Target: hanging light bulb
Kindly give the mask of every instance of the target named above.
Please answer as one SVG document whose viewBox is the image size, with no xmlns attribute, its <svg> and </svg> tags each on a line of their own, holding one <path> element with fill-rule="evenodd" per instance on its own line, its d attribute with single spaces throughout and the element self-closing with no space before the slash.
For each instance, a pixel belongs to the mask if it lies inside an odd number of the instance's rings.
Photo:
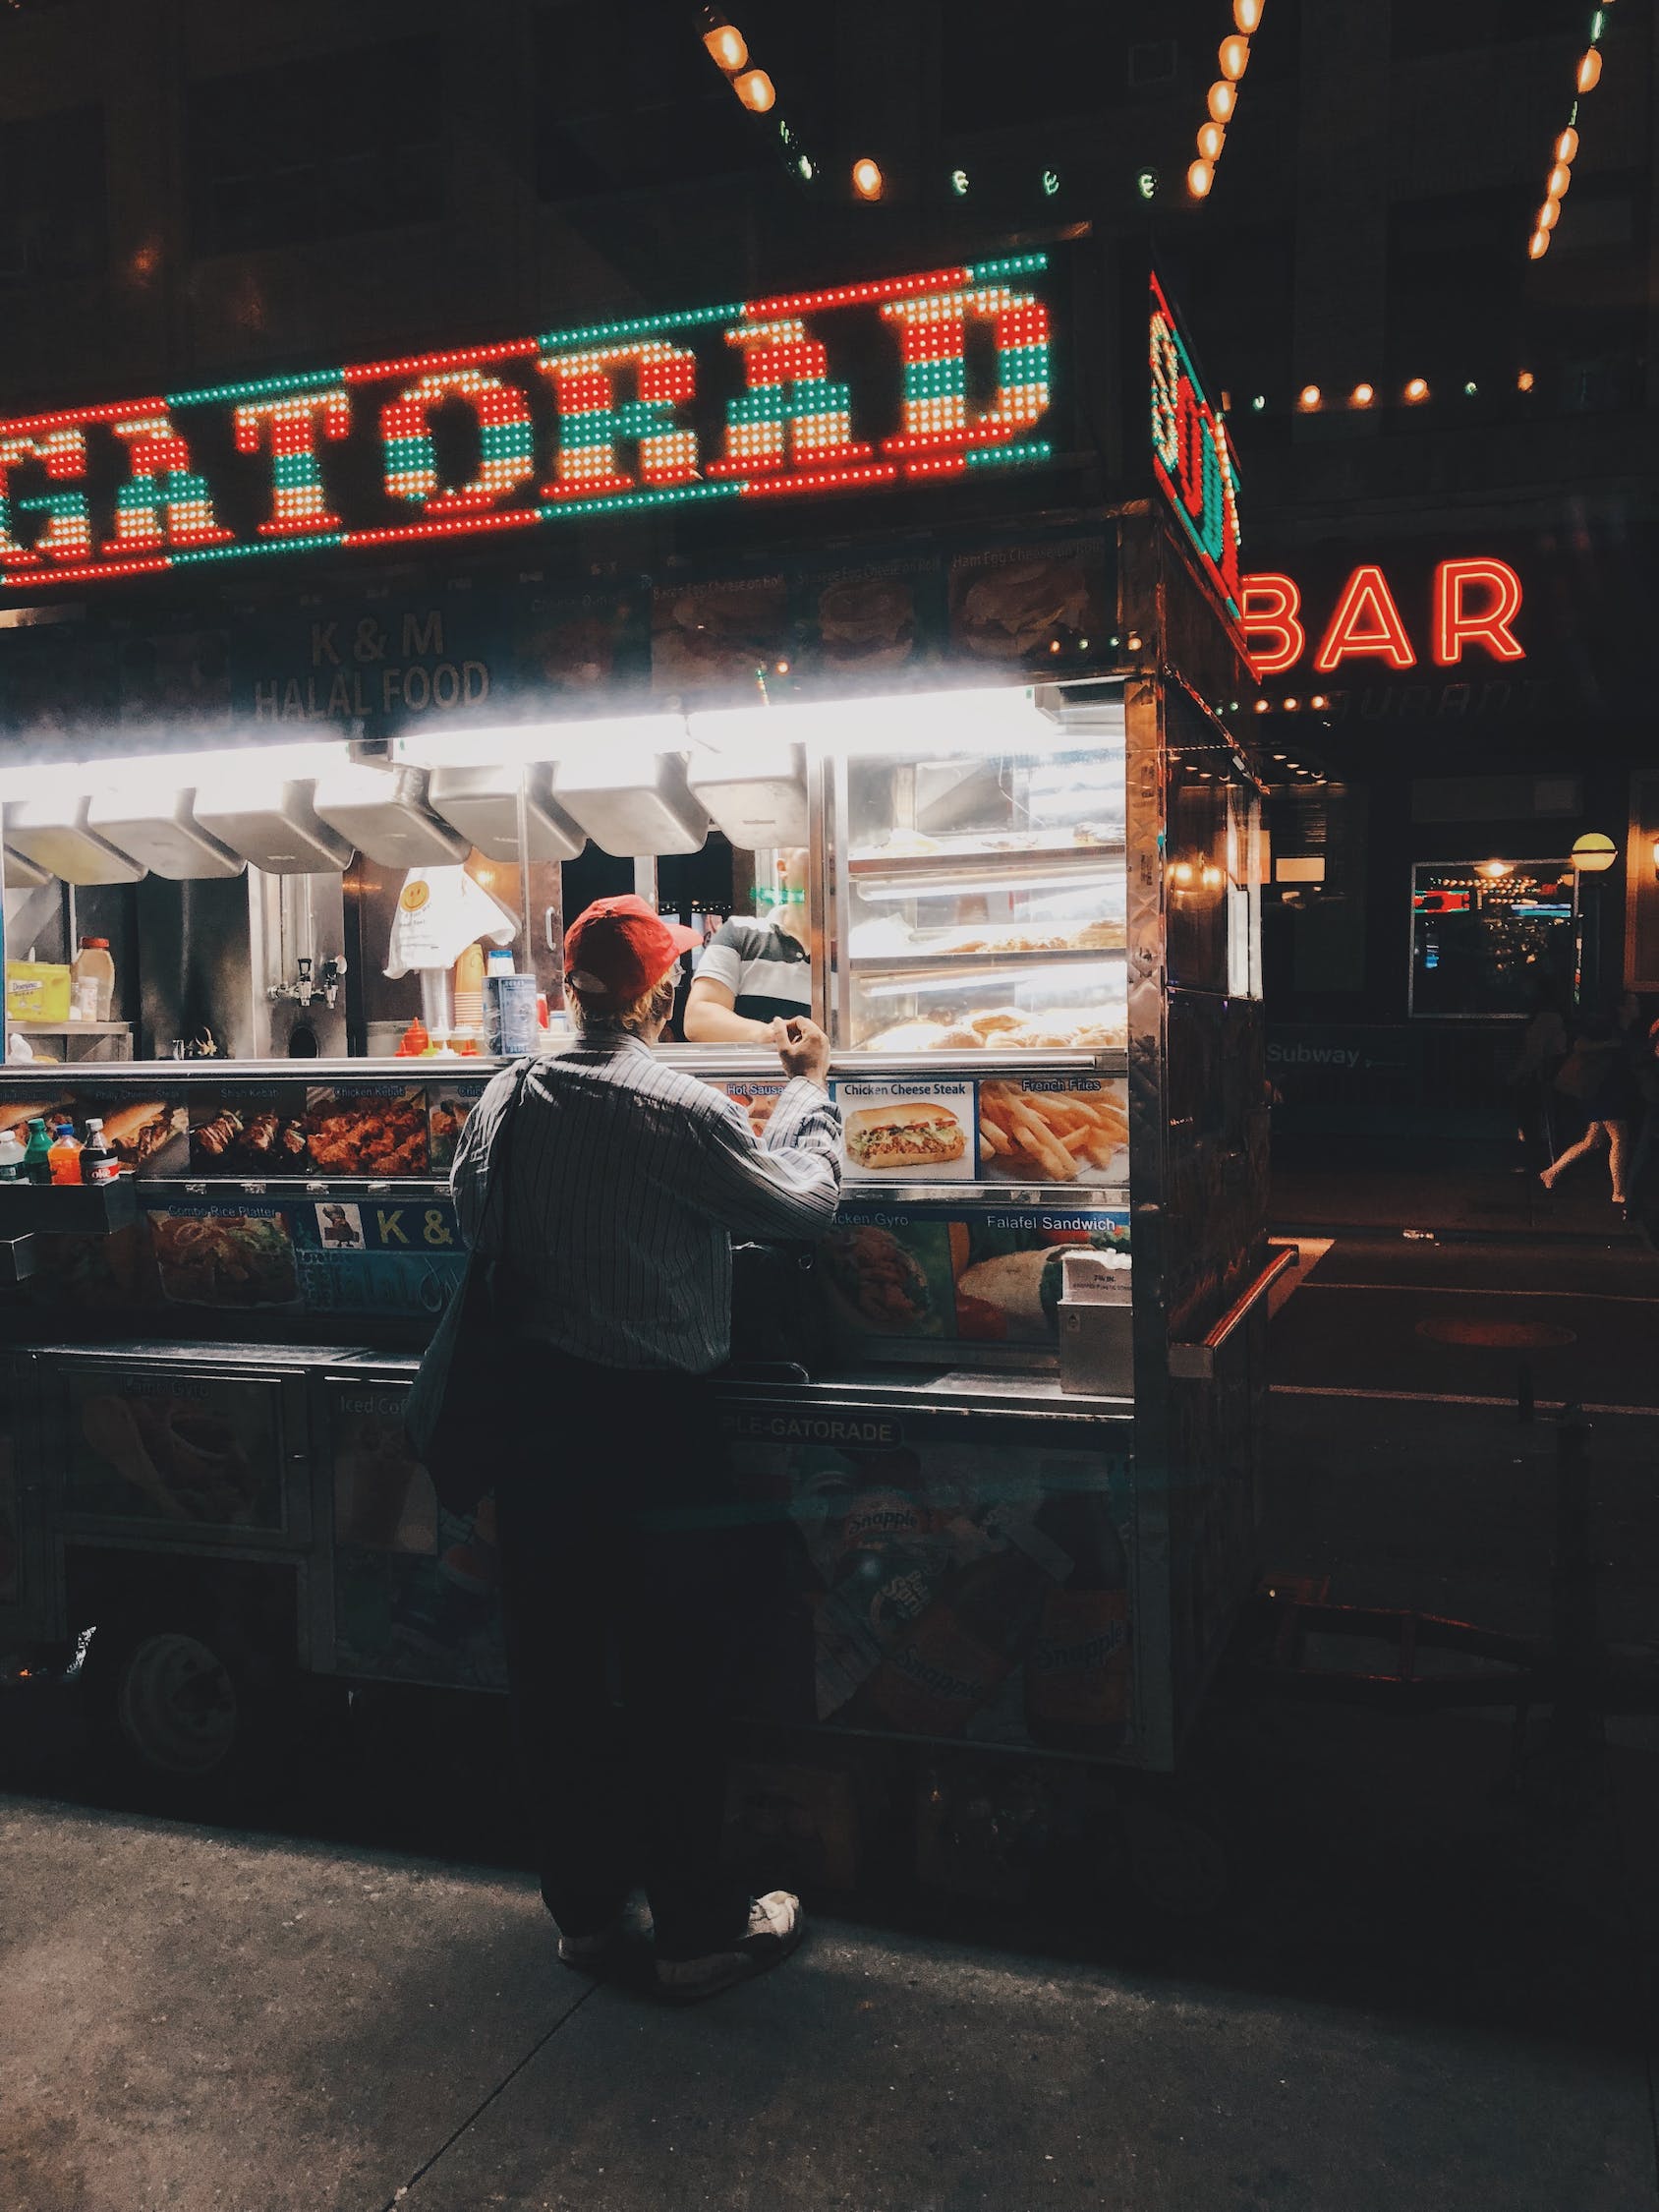
<svg viewBox="0 0 1659 2212">
<path fill-rule="evenodd" d="M 1223 78 L 1235 83 L 1243 77 L 1248 64 L 1250 49 L 1248 37 L 1234 34 L 1223 40 L 1218 51 L 1218 64 Z"/>
<path fill-rule="evenodd" d="M 1535 220 L 1535 228 L 1546 231 L 1553 229 L 1560 218 L 1560 205 L 1558 201 L 1552 199 L 1547 201 L 1539 207 Z"/>
<path fill-rule="evenodd" d="M 1226 142 L 1226 131 L 1221 124 L 1210 120 L 1200 127 L 1196 141 L 1199 153 L 1205 158 L 1213 162 L 1219 159 Z"/>
<path fill-rule="evenodd" d="M 1208 112 L 1212 119 L 1224 125 L 1230 121 L 1236 105 L 1237 93 L 1235 85 L 1223 78 L 1212 84 L 1207 94 Z"/>
<path fill-rule="evenodd" d="M 1408 403 L 1417 404 L 1427 399 L 1429 395 L 1429 386 L 1426 379 L 1420 377 L 1415 377 L 1407 381 L 1404 387 L 1403 396 Z"/>
<path fill-rule="evenodd" d="M 1190 196 L 1200 200 L 1207 197 L 1212 189 L 1214 178 L 1214 163 L 1201 157 L 1190 164 L 1186 173 L 1186 184 Z"/>
<path fill-rule="evenodd" d="M 1576 89 L 1581 95 L 1594 89 L 1599 83 L 1602 72 L 1602 56 L 1598 47 L 1592 46 L 1585 50 L 1578 63 L 1576 77 Z"/>
<path fill-rule="evenodd" d="M 770 110 L 775 102 L 775 88 L 769 75 L 764 70 L 754 69 L 734 79 L 734 89 L 743 105 L 753 112 L 764 113 Z"/>
<path fill-rule="evenodd" d="M 1561 133 L 1554 145 L 1554 159 L 1558 162 L 1571 164 L 1576 157 L 1579 146 L 1579 136 L 1576 130 L 1570 126 Z"/>
<path fill-rule="evenodd" d="M 1540 261 L 1549 250 L 1550 240 L 1550 232 L 1543 230 L 1535 230 L 1530 236 L 1527 248 L 1528 258 L 1533 261 Z"/>
<path fill-rule="evenodd" d="M 1549 173 L 1546 185 L 1547 197 L 1553 201 L 1559 201 L 1570 189 L 1572 178 L 1572 169 L 1567 163 L 1556 163 Z"/>
<path fill-rule="evenodd" d="M 1525 393 L 1532 391 L 1535 386 L 1535 374 L 1526 368 L 1517 373 L 1516 387 L 1520 392 Z"/>
<path fill-rule="evenodd" d="M 1322 399 L 1321 388 L 1316 384 L 1310 383 L 1303 386 L 1298 395 L 1297 405 L 1301 411 L 1310 412 L 1319 410 Z"/>
<path fill-rule="evenodd" d="M 1253 33 L 1258 28 L 1262 18 L 1265 0 L 1234 0 L 1233 13 L 1235 25 L 1241 33 Z"/>
<path fill-rule="evenodd" d="M 1375 396 L 1374 385 L 1362 381 L 1354 386 L 1351 396 L 1351 405 L 1357 408 L 1366 408 L 1373 404 Z"/>
<path fill-rule="evenodd" d="M 880 201 L 885 191 L 885 179 L 879 165 L 872 157 L 864 156 L 854 162 L 851 173 L 851 179 L 856 195 L 868 202 Z"/>
<path fill-rule="evenodd" d="M 701 16 L 703 41 L 712 59 L 728 77 L 742 70 L 748 58 L 748 48 L 742 34 L 716 8 L 705 8 Z"/>
</svg>

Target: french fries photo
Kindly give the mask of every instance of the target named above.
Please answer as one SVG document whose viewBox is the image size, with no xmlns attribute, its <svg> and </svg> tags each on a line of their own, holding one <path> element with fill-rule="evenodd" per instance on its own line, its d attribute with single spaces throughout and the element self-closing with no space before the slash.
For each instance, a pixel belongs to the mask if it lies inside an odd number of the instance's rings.
<svg viewBox="0 0 1659 2212">
<path fill-rule="evenodd" d="M 1015 1178 L 1064 1183 L 1075 1181 L 1086 1169 L 1104 1175 L 1127 1139 L 1127 1114 L 1123 1098 L 1114 1093 L 1045 1092 L 1011 1081 L 982 1083 L 979 1110 L 980 1140 L 986 1166 L 994 1172 Z"/>
</svg>

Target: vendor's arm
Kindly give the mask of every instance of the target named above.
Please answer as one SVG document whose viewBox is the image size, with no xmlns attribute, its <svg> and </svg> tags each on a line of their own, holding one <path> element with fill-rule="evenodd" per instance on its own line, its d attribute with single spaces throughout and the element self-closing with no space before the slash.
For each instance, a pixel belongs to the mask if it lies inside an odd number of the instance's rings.
<svg viewBox="0 0 1659 2212">
<path fill-rule="evenodd" d="M 700 972 L 690 986 L 682 1025 L 685 1037 L 689 1042 L 772 1045 L 776 1042 L 776 1023 L 758 1021 L 735 1013 L 735 990 L 717 979 Z"/>
</svg>

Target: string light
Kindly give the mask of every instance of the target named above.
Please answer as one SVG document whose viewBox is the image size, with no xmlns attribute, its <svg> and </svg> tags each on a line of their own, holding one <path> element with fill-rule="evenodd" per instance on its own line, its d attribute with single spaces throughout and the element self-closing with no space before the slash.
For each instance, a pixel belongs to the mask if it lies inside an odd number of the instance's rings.
<svg viewBox="0 0 1659 2212">
<path fill-rule="evenodd" d="M 1429 386 L 1426 379 L 1420 377 L 1414 377 L 1406 382 L 1403 392 L 1404 399 L 1411 404 L 1418 404 L 1429 398 Z"/>
<path fill-rule="evenodd" d="M 1374 386 L 1367 381 L 1356 384 L 1351 395 L 1351 405 L 1358 409 L 1368 408 L 1373 404 L 1375 396 Z"/>
<path fill-rule="evenodd" d="M 859 198 L 867 202 L 878 202 L 885 193 L 885 180 L 879 164 L 870 156 L 862 156 L 853 163 L 851 173 L 853 189 Z"/>
<path fill-rule="evenodd" d="M 729 77 L 742 70 L 748 58 L 748 48 L 741 32 L 716 8 L 707 7 L 700 12 L 700 27 L 703 43 L 716 66 Z"/>
<path fill-rule="evenodd" d="M 733 81 L 733 87 L 741 103 L 753 113 L 767 113 L 775 104 L 776 94 L 772 81 L 765 70 L 755 69 L 744 73 Z"/>
<path fill-rule="evenodd" d="M 1560 217 L 1560 204 L 1571 187 L 1573 165 L 1578 153 L 1577 99 L 1594 90 L 1601 79 L 1603 64 L 1601 41 L 1607 21 L 1607 7 L 1598 6 L 1590 18 L 1587 44 L 1575 67 L 1573 98 L 1566 127 L 1556 137 L 1552 149 L 1552 164 L 1547 175 L 1544 204 L 1536 212 L 1526 248 L 1528 258 L 1536 262 L 1548 253 Z"/>
<path fill-rule="evenodd" d="M 1298 396 L 1297 404 L 1299 409 L 1304 412 L 1317 411 L 1321 404 L 1322 396 L 1320 387 L 1316 384 L 1309 383 L 1302 388 Z"/>
<path fill-rule="evenodd" d="M 1201 125 L 1196 136 L 1197 156 L 1186 171 L 1187 192 L 1193 200 L 1205 200 L 1214 188 L 1216 166 L 1224 150 L 1228 125 L 1236 110 L 1237 87 L 1248 65 L 1251 35 L 1260 25 L 1266 0 L 1233 0 L 1232 15 L 1237 29 L 1223 39 L 1218 50 L 1219 79 L 1210 86 L 1206 100 L 1208 120 Z"/>
</svg>

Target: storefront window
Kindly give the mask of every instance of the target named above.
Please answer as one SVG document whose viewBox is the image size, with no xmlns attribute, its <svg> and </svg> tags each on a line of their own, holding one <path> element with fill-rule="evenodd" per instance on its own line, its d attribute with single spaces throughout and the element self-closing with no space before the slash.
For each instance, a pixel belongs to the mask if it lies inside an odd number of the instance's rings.
<svg viewBox="0 0 1659 2212">
<path fill-rule="evenodd" d="M 1566 859 L 1521 861 L 1490 860 L 1417 863 L 1412 872 L 1410 1013 L 1417 1018 L 1496 1019 L 1529 1014 L 1546 992 L 1568 1004 L 1574 972 L 1575 907 L 1573 869 Z"/>
</svg>

